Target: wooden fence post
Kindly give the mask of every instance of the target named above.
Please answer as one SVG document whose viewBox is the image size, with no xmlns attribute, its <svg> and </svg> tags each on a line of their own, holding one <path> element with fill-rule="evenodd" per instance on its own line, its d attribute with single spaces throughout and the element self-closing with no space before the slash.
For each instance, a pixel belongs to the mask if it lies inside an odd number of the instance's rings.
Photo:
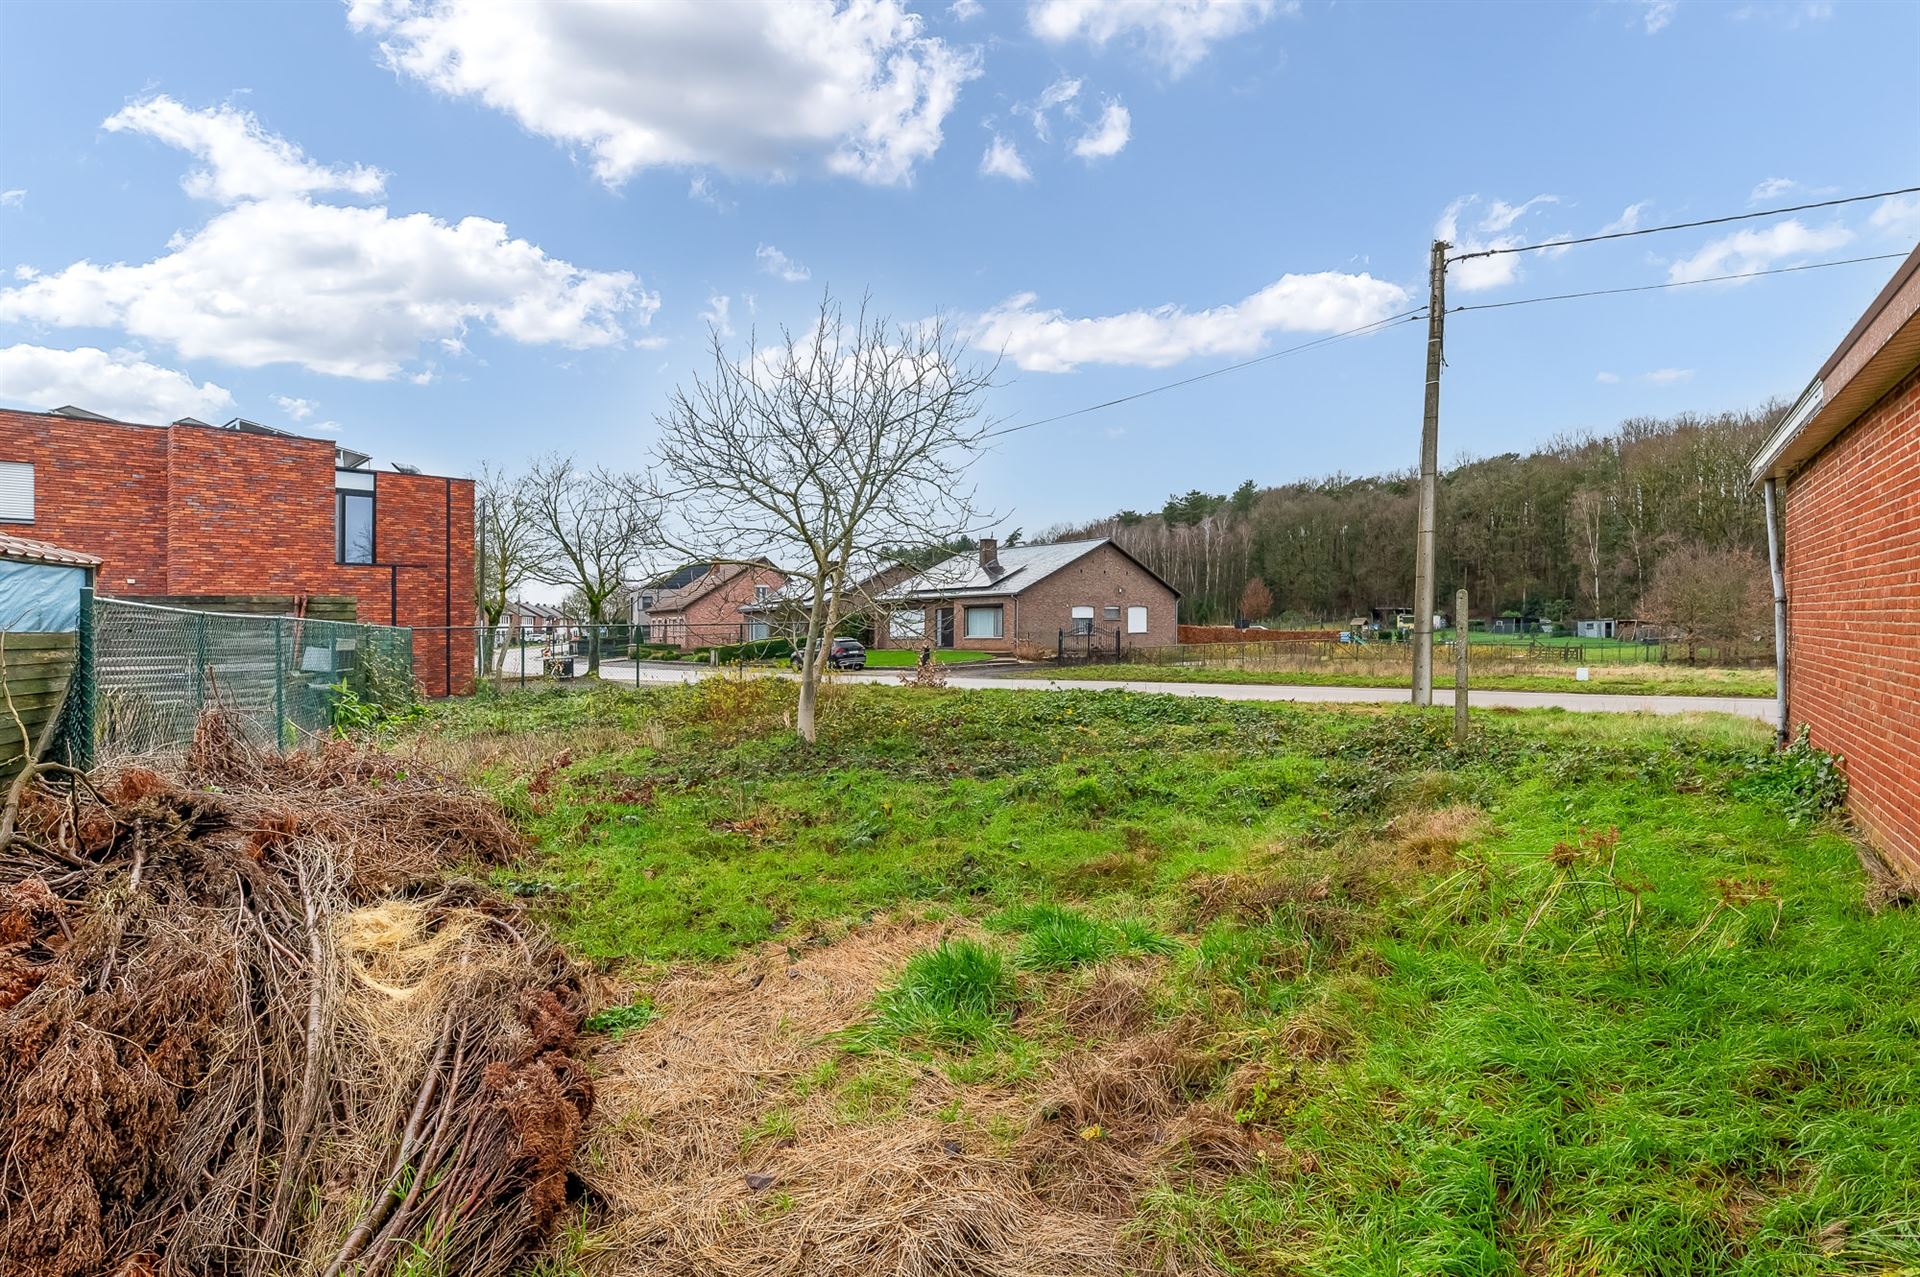
<svg viewBox="0 0 1920 1277">
<path fill-rule="evenodd" d="M 1468 605 L 1468 592 L 1464 588 L 1457 590 L 1455 602 L 1455 635 L 1456 657 L 1454 724 L 1455 747 L 1464 750 L 1468 737 L 1468 696 L 1469 666 L 1467 613 Z"/>
</svg>

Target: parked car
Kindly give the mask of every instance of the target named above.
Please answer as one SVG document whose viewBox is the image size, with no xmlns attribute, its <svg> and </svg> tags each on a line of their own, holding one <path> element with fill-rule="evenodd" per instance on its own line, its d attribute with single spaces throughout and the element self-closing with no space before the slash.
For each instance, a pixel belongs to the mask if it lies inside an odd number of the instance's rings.
<svg viewBox="0 0 1920 1277">
<path fill-rule="evenodd" d="M 858 641 L 851 638 L 834 638 L 827 654 L 827 662 L 830 668 L 860 670 L 865 668 L 867 660 L 865 647 Z M 804 657 L 803 651 L 796 650 L 790 658 L 791 666 L 797 670 L 801 668 Z"/>
</svg>

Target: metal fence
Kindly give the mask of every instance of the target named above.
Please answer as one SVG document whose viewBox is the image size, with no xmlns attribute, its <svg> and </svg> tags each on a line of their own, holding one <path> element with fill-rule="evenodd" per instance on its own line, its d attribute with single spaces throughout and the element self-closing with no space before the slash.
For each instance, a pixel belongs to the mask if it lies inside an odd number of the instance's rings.
<svg viewBox="0 0 1920 1277">
<path fill-rule="evenodd" d="M 337 709 L 346 697 L 391 708 L 414 700 L 412 634 L 408 628 L 292 617 L 213 613 L 101 598 L 91 608 L 91 632 L 69 696 L 69 710 L 87 719 L 74 728 L 100 758 L 179 749 L 189 744 L 201 709 L 216 702 L 230 712 L 243 736 L 257 746 L 285 750 L 331 730 Z"/>
</svg>

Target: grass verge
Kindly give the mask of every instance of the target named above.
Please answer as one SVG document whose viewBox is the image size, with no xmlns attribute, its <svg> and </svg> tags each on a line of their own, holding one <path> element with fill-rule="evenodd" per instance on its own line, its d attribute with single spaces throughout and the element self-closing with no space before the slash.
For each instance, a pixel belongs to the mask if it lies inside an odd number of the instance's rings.
<svg viewBox="0 0 1920 1277">
<path fill-rule="evenodd" d="M 1735 696 L 1764 697 L 1774 695 L 1775 683 L 1772 671 L 1651 666 L 1593 666 L 1588 681 L 1576 680 L 1571 669 L 1539 674 L 1490 673 L 1470 676 L 1471 687 L 1494 690 L 1642 695 Z M 1078 681 L 1091 680 L 1181 683 L 1252 684 L 1302 686 L 1405 687 L 1408 679 L 1404 673 L 1375 673 L 1362 670 L 1313 670 L 1301 671 L 1120 663 L 1020 671 L 1020 677 Z M 1452 673 L 1436 671 L 1435 688 L 1452 689 Z"/>
</svg>

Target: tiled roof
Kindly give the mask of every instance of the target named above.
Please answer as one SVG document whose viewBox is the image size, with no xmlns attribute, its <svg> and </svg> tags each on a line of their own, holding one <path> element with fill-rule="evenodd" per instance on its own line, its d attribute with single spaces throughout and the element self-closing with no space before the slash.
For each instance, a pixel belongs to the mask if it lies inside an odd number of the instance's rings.
<svg viewBox="0 0 1920 1277">
<path fill-rule="evenodd" d="M 997 555 L 1000 572 L 991 575 L 980 562 L 977 550 L 956 554 L 925 572 L 907 579 L 881 596 L 886 601 L 896 601 L 964 595 L 1015 595 L 1108 542 L 1105 538 L 1000 548 Z"/>
<path fill-rule="evenodd" d="M 44 542 L 0 533 L 0 558 L 66 566 L 98 567 L 101 562 L 99 558 Z"/>
</svg>

